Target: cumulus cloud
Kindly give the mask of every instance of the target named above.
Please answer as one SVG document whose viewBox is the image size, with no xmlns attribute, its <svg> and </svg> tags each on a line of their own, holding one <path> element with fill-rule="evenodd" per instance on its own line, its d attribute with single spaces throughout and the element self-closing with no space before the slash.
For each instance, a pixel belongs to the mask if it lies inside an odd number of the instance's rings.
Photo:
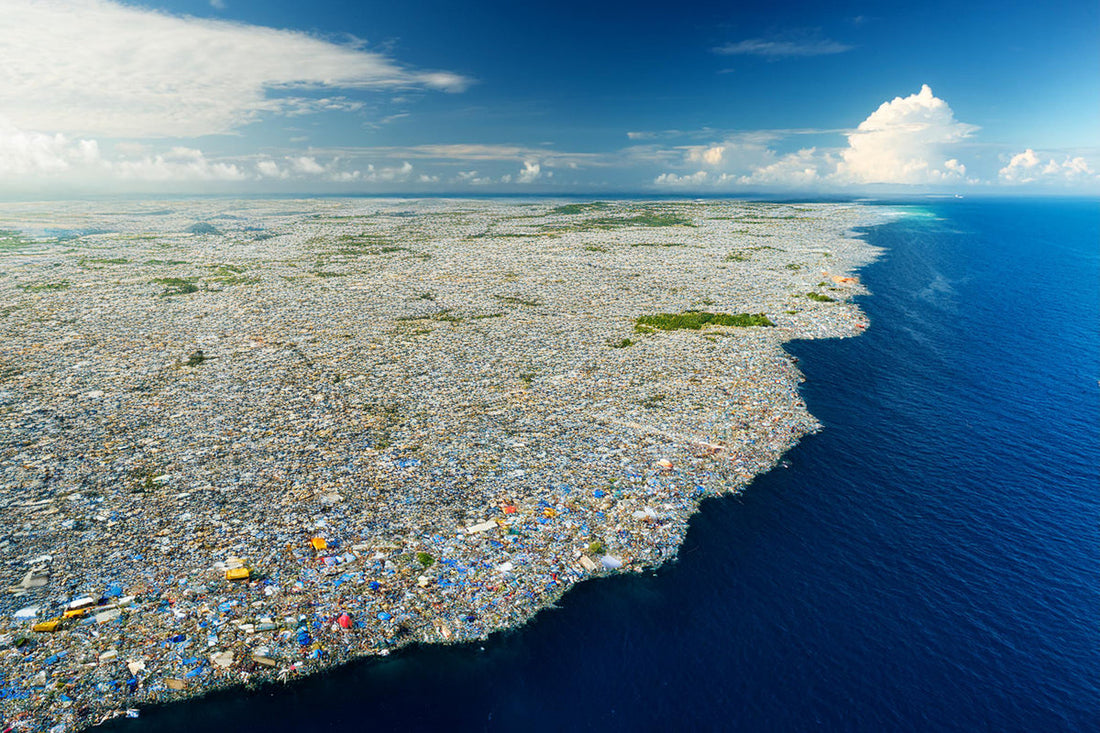
<svg viewBox="0 0 1100 733">
<path fill-rule="evenodd" d="M 780 138 L 776 133 L 743 133 L 720 142 L 682 147 L 682 167 L 695 173 L 666 172 L 655 179 L 657 185 L 705 185 L 712 186 L 735 185 L 803 188 L 838 187 L 872 184 L 940 184 L 975 181 L 967 177 L 966 166 L 948 153 L 979 128 L 956 120 L 950 107 L 925 84 L 919 93 L 885 102 L 847 135 L 847 147 L 830 149 L 811 147 L 788 153 L 777 152 L 773 146 Z"/>
<path fill-rule="evenodd" d="M 748 181 L 755 171 L 766 170 L 777 162 L 778 155 L 767 144 L 774 139 L 771 134 L 749 133 L 729 137 L 722 142 L 695 146 L 685 146 L 679 149 L 682 153 L 682 166 L 688 170 L 699 169 L 694 172 L 682 174 L 670 172 L 659 175 L 653 182 L 659 186 L 712 186 L 717 187 Z"/>
<path fill-rule="evenodd" d="M 854 48 L 849 45 L 825 39 L 803 40 L 773 40 L 755 38 L 725 44 L 711 50 L 718 55 L 741 55 L 758 56 L 772 59 L 796 57 L 806 57 L 837 54 L 845 52 Z"/>
<path fill-rule="evenodd" d="M 52 183 L 91 188 L 123 188 L 144 183 L 186 188 L 212 182 L 237 183 L 297 180 L 325 180 L 341 183 L 384 183 L 407 180 L 413 174 L 413 166 L 407 161 L 397 165 L 376 167 L 368 164 L 364 169 L 348 169 L 339 157 L 321 160 L 315 155 L 286 156 L 279 159 L 213 159 L 196 147 L 174 146 L 162 151 L 154 151 L 144 144 L 123 143 L 114 146 L 114 156 L 106 157 L 94 140 L 70 138 L 60 133 L 52 135 L 21 131 L 0 119 L 0 187 L 21 187 Z"/>
<path fill-rule="evenodd" d="M 459 171 L 454 182 L 472 185 L 484 185 L 492 183 L 492 179 L 488 177 L 479 175 L 478 171 L 473 170 L 467 171 Z"/>
<path fill-rule="evenodd" d="M 387 89 L 424 88 L 458 91 L 468 85 L 468 79 L 452 72 L 414 70 L 382 54 L 320 39 L 304 33 L 216 20 L 182 17 L 105 0 L 5 0 L 0 38 L 0 108 L 17 128 L 80 136 L 127 137 L 189 137 L 230 132 L 259 118 L 263 113 L 305 111 L 328 104 L 347 105 L 343 100 L 305 100 L 301 95 L 281 99 L 278 93 L 292 89 L 325 88 Z"/>
<path fill-rule="evenodd" d="M 402 181 L 407 180 L 413 171 L 413 167 L 409 162 L 405 161 L 400 166 L 376 168 L 373 164 L 368 166 L 363 179 L 370 182 L 383 182 Z"/>
<path fill-rule="evenodd" d="M 541 165 L 536 161 L 525 161 L 523 170 L 520 171 L 516 179 L 518 183 L 530 183 L 541 177 Z"/>
<path fill-rule="evenodd" d="M 325 167 L 318 163 L 316 159 L 312 156 L 300 156 L 291 158 L 289 162 L 292 167 L 296 172 L 309 175 L 317 175 L 325 172 Z"/>
<path fill-rule="evenodd" d="M 1097 177 L 1097 176 L 1083 157 L 1066 157 L 1060 162 L 1052 157 L 1047 159 L 1045 163 L 1031 148 L 1012 156 L 1008 164 L 999 171 L 999 178 L 1006 183 L 1015 184 L 1024 184 L 1042 181 L 1049 182 L 1074 182 Z"/>
<path fill-rule="evenodd" d="M 821 169 L 830 170 L 836 164 L 830 155 L 820 153 L 814 148 L 808 148 L 779 157 L 774 162 L 758 167 L 749 174 L 738 178 L 738 182 L 742 184 L 778 185 L 785 187 L 811 187 L 821 182 Z"/>
<path fill-rule="evenodd" d="M 835 177 L 842 182 L 912 184 L 938 183 L 963 179 L 966 170 L 954 159 L 948 159 L 945 149 L 968 138 L 980 128 L 956 120 L 949 104 L 935 96 L 928 85 L 923 85 L 917 94 L 885 102 L 848 136 L 848 148 L 842 151 Z"/>
<path fill-rule="evenodd" d="M 257 171 L 262 178 L 267 178 L 284 179 L 289 177 L 289 173 L 286 169 L 281 169 L 278 164 L 271 160 L 261 160 L 256 165 Z"/>
<path fill-rule="evenodd" d="M 674 173 L 668 172 L 660 174 L 654 179 L 654 183 L 659 186 L 685 187 L 690 186 L 698 186 L 708 182 L 710 177 L 706 170 L 701 170 L 691 174 L 678 175 Z"/>
<path fill-rule="evenodd" d="M 72 140 L 61 134 L 48 135 L 40 133 L 23 131 L 0 120 L 0 178 L 13 178 L 60 173 L 97 164 L 100 156 L 98 144 L 93 140 Z"/>
<path fill-rule="evenodd" d="M 175 147 L 166 153 L 146 157 L 136 160 L 126 160 L 104 164 L 108 171 L 114 172 L 119 178 L 153 182 L 203 181 L 241 181 L 250 177 L 242 168 L 233 163 L 210 161 L 201 150 L 184 147 Z"/>
<path fill-rule="evenodd" d="M 715 145 L 711 146 L 692 147 L 688 151 L 688 160 L 694 162 L 700 162 L 712 166 L 716 166 L 722 163 L 724 154 L 727 148 L 723 145 Z"/>
</svg>

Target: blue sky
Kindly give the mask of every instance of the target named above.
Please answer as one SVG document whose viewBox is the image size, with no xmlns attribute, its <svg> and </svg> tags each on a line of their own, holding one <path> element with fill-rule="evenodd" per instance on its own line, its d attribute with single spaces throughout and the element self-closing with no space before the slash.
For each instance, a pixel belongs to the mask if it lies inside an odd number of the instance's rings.
<svg viewBox="0 0 1100 733">
<path fill-rule="evenodd" d="M 581 2 L 526 2 L 203 0 L 4 0 L 0 25 L 0 190 L 7 195 L 101 192 L 432 192 L 877 193 L 930 191 L 1092 193 L 1100 191 L 1100 10 L 1096 2 L 881 3 Z"/>
</svg>

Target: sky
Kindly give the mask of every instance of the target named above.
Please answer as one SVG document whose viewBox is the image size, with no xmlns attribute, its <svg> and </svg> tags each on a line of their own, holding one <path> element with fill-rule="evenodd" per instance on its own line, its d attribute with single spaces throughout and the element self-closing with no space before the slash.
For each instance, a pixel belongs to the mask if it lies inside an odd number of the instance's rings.
<svg viewBox="0 0 1100 733">
<path fill-rule="evenodd" d="M 0 0 L 0 194 L 7 197 L 117 193 L 497 193 L 520 194 L 591 193 L 839 195 L 933 193 L 1100 194 L 1100 2 L 1049 2 L 761 2 L 507 0 Z"/>
</svg>

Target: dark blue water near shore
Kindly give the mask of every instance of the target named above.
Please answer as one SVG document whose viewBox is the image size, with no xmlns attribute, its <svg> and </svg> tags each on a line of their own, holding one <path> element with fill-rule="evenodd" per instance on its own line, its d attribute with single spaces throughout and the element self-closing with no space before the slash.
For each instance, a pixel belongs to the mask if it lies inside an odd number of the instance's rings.
<svg viewBox="0 0 1100 733">
<path fill-rule="evenodd" d="M 806 374 L 805 401 L 827 428 L 790 452 L 791 467 L 760 477 L 742 497 L 708 500 L 693 522 L 679 560 L 657 572 L 585 583 L 527 627 L 473 647 L 419 649 L 378 662 L 357 664 L 300 684 L 144 711 L 142 719 L 117 727 L 133 731 L 254 730 L 490 730 L 1002 731 L 1097 730 L 1100 720 L 1100 209 L 1096 201 L 941 202 L 920 207 L 925 214 L 871 229 L 866 237 L 888 251 L 862 275 L 875 294 L 861 301 L 873 325 L 862 338 L 791 344 Z"/>
</svg>

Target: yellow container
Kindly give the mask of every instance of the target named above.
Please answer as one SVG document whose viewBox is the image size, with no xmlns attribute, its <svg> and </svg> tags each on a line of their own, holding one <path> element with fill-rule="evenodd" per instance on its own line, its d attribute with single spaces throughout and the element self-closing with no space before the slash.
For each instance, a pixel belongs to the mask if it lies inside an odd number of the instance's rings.
<svg viewBox="0 0 1100 733">
<path fill-rule="evenodd" d="M 314 550 L 319 551 L 324 551 L 327 547 L 327 543 L 325 539 L 320 537 L 315 537 L 310 540 L 312 546 Z"/>
<path fill-rule="evenodd" d="M 67 610 L 63 613 L 63 617 L 67 619 L 72 618 L 78 618 L 83 616 L 87 613 L 89 609 L 85 608 L 79 609 L 73 609 Z"/>
<path fill-rule="evenodd" d="M 48 621 L 42 622 L 35 624 L 32 628 L 33 631 L 43 633 L 53 633 L 59 629 L 61 625 L 61 619 L 53 619 Z"/>
<path fill-rule="evenodd" d="M 250 570 L 247 568 L 234 568 L 226 571 L 226 579 L 230 581 L 237 580 L 245 580 L 250 578 Z"/>
</svg>

